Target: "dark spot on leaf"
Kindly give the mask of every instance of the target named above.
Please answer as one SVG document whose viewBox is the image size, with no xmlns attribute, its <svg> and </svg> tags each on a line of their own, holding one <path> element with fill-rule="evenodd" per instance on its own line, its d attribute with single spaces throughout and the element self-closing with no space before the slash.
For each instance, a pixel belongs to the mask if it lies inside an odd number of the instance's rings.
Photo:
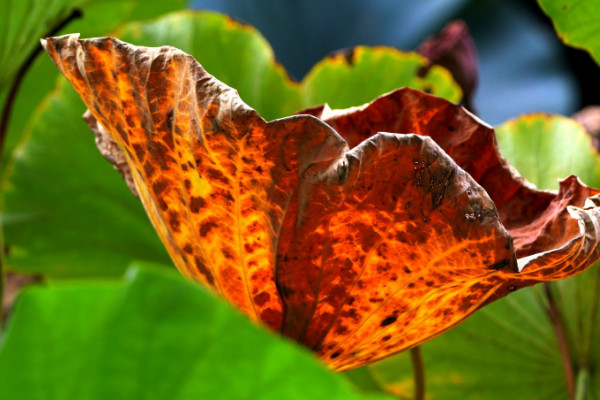
<svg viewBox="0 0 600 400">
<path fill-rule="evenodd" d="M 337 327 L 335 332 L 339 335 L 345 335 L 349 333 L 348 327 L 341 325 Z"/>
<path fill-rule="evenodd" d="M 161 193 L 166 189 L 168 185 L 167 181 L 162 180 L 158 180 L 152 184 L 152 189 L 155 195 L 160 196 Z"/>
<path fill-rule="evenodd" d="M 424 78 L 427 74 L 429 70 L 429 66 L 420 66 L 416 72 L 417 77 L 422 78 Z"/>
<path fill-rule="evenodd" d="M 179 215 L 175 212 L 172 211 L 168 213 L 168 219 L 170 227 L 171 227 L 172 231 L 176 232 L 180 232 L 180 222 Z"/>
<path fill-rule="evenodd" d="M 198 213 L 200 209 L 206 207 L 206 202 L 203 198 L 199 197 L 192 197 L 189 204 L 190 210 L 193 213 Z"/>
<path fill-rule="evenodd" d="M 169 206 L 168 205 L 163 198 L 158 198 L 158 205 L 161 210 L 164 211 L 168 210 Z"/>
<path fill-rule="evenodd" d="M 333 359 L 338 358 L 336 357 L 340 356 L 341 353 L 339 352 L 335 352 L 331 354 L 330 358 Z"/>
<path fill-rule="evenodd" d="M 225 248 L 224 247 L 221 251 L 223 255 L 226 259 L 232 260 L 234 258 L 232 253 L 231 253 L 229 249 Z"/>
<path fill-rule="evenodd" d="M 382 321 L 380 325 L 382 327 L 390 325 L 395 322 L 396 322 L 397 318 L 398 317 L 393 316 L 389 316 Z"/>
<path fill-rule="evenodd" d="M 261 307 L 265 305 L 270 299 L 270 297 L 269 293 L 265 292 L 261 292 L 261 293 L 255 296 L 254 297 L 254 301 L 257 306 Z"/>
<path fill-rule="evenodd" d="M 344 61 L 349 65 L 351 66 L 354 64 L 355 52 L 355 48 L 351 47 L 353 48 L 348 48 L 342 49 L 331 54 L 331 57 L 343 57 Z"/>
<path fill-rule="evenodd" d="M 253 253 L 255 248 L 256 248 L 256 245 L 254 244 L 245 243 L 244 246 L 245 251 L 248 253 Z"/>
<path fill-rule="evenodd" d="M 505 259 L 493 264 L 492 264 L 487 267 L 488 269 L 497 270 L 503 269 L 509 265 L 509 260 Z"/>
<path fill-rule="evenodd" d="M 172 130 L 172 126 L 174 111 L 175 110 L 171 109 L 166 113 L 166 116 L 165 123 L 168 130 L 170 131 Z"/>
<path fill-rule="evenodd" d="M 210 231 L 214 228 L 218 227 L 218 224 L 213 221 L 209 221 L 202 224 L 199 231 L 201 237 L 206 237 Z M 229 257 L 232 258 L 234 257 Z"/>
<path fill-rule="evenodd" d="M 142 145 L 135 143 L 132 146 L 136 155 L 139 160 L 143 160 L 144 159 L 145 151 Z"/>
<path fill-rule="evenodd" d="M 155 170 L 154 166 L 149 162 L 147 160 L 144 164 L 144 170 L 146 177 L 151 178 Z"/>
<path fill-rule="evenodd" d="M 197 270 L 205 277 L 207 281 L 210 285 L 214 285 L 214 278 L 211 273 L 202 262 L 199 257 L 195 257 L 195 262 Z"/>
<path fill-rule="evenodd" d="M 229 184 L 229 180 L 227 178 L 220 170 L 212 168 L 207 169 L 207 175 L 210 179 L 219 181 L 225 184 Z"/>
</svg>

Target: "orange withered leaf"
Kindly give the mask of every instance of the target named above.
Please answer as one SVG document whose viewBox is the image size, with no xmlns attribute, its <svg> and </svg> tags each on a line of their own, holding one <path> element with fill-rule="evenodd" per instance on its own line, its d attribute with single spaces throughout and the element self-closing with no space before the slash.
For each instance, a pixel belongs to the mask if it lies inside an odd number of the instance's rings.
<svg viewBox="0 0 600 400">
<path fill-rule="evenodd" d="M 586 188 L 573 176 L 562 182 L 560 192 L 538 191 L 511 169 L 498 153 L 493 130 L 458 105 L 409 89 L 399 89 L 357 109 L 332 110 L 322 105 L 292 117 L 266 122 L 240 99 L 237 92 L 212 77 L 190 56 L 172 47 L 154 48 L 135 47 L 112 38 L 81 40 L 73 35 L 46 39 L 43 46 L 89 107 L 86 117 L 103 153 L 119 168 L 142 201 L 158 233 L 181 272 L 208 285 L 248 315 L 314 350 L 335 370 L 350 369 L 418 345 L 456 325 L 480 307 L 512 291 L 541 281 L 565 278 L 583 270 L 599 257 L 600 211 L 596 189 Z"/>
</svg>

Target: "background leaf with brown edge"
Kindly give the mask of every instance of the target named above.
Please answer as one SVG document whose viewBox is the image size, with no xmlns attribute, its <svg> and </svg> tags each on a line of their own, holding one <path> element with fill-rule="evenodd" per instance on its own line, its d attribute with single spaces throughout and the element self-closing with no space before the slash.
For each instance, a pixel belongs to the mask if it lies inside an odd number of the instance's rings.
<svg viewBox="0 0 600 400">
<path fill-rule="evenodd" d="M 78 0 L 74 1 L 56 0 L 49 1 L 41 0 L 6 0 L 0 6 L 0 25 L 5 33 L 0 40 L 0 104 L 4 105 L 8 92 L 8 86 L 25 59 L 39 44 L 39 39 L 66 19 L 76 8 L 82 12 L 82 16 L 70 22 L 56 34 L 76 31 L 88 36 L 97 36 L 109 33 L 124 23 L 131 21 L 144 20 L 156 17 L 164 13 L 183 8 L 188 4 L 185 0 L 162 1 L 156 0 Z M 4 161 L 22 136 L 26 125 L 35 108 L 52 89 L 58 74 L 50 61 L 45 57 L 38 56 L 23 80 L 16 98 L 10 123 L 4 154 Z M 5 161 L 0 167 L 3 170 L 7 163 Z"/>
<path fill-rule="evenodd" d="M 310 107 L 326 103 L 332 108 L 346 108 L 360 105 L 368 102 L 382 94 L 404 86 L 414 88 L 454 102 L 460 101 L 462 94 L 458 85 L 454 82 L 450 73 L 444 68 L 437 66 L 427 67 L 429 63 L 426 58 L 416 53 L 405 53 L 390 47 L 371 47 L 359 46 L 352 49 L 348 49 L 326 58 L 315 65 L 303 80 L 304 92 L 304 103 L 306 107 Z"/>
<path fill-rule="evenodd" d="M 554 326 L 548 314 L 549 302 L 542 285 L 522 290 L 483 308 L 463 324 L 422 346 L 427 374 L 427 392 L 430 396 L 441 399 L 463 398 L 468 399 L 529 399 L 533 398 L 558 399 L 569 398 L 565 376 L 565 370 Z M 570 173 L 577 173 L 584 182 L 593 186 L 600 184 L 598 169 L 600 158 L 590 146 L 591 141 L 583 129 L 575 121 L 561 116 L 533 114 L 511 120 L 497 127 L 501 153 L 528 178 L 546 188 L 556 188 L 556 180 Z M 562 317 L 572 364 L 574 385 L 580 380 L 580 398 L 597 398 L 600 394 L 600 377 L 596 371 L 600 361 L 600 349 L 598 343 L 600 269 L 596 265 L 578 276 L 551 284 L 553 297 Z M 406 399 L 412 389 L 412 372 L 408 354 L 402 354 L 352 373 L 362 379 L 357 382 L 366 382 L 370 379 Z"/>
<path fill-rule="evenodd" d="M 61 84 L 41 106 L 27 128 L 28 134 L 16 153 L 5 183 L 5 223 L 6 240 L 11 249 L 8 258 L 8 267 L 17 271 L 38 272 L 57 277 L 119 274 L 131 259 L 153 260 L 166 263 L 167 256 L 136 199 L 130 194 L 119 176 L 99 155 L 90 132 L 81 119 L 84 107 L 69 88 Z M 240 24 L 221 14 L 185 11 L 166 16 L 149 23 L 133 23 L 119 30 L 119 36 L 139 44 L 153 46 L 168 44 L 180 47 L 198 58 L 209 71 L 239 90 L 241 97 L 271 118 L 293 113 L 306 104 L 301 96 L 300 85 L 288 80 L 283 69 L 276 64 L 268 44 L 249 26 Z M 403 53 L 391 49 L 386 58 L 388 66 L 395 57 L 398 69 L 402 71 L 405 65 Z M 382 93 L 389 89 L 386 77 L 377 77 Z M 358 92 L 361 88 L 350 73 L 348 84 Z M 456 87 L 449 81 L 438 84 L 440 88 Z M 377 71 L 377 62 L 372 61 L 371 70 Z M 339 100 L 332 94 L 330 101 L 335 103 Z M 416 61 L 409 56 L 412 69 Z M 368 64 L 362 64 L 362 70 L 368 69 Z"/>
<path fill-rule="evenodd" d="M 600 29 L 600 21 L 598 17 L 600 10 L 600 1 L 596 0 L 573 1 L 563 0 L 537 0 L 540 6 L 551 19 L 560 38 L 568 45 L 588 51 L 597 63 L 600 64 L 600 40 L 597 36 Z"/>
<path fill-rule="evenodd" d="M 384 400 L 390 396 L 364 395 L 353 389 L 343 377 L 332 374 L 309 353 L 276 335 L 259 328 L 204 289 L 185 280 L 175 272 L 138 263 L 127 272 L 123 280 L 110 282 L 101 280 L 57 283 L 50 287 L 28 288 L 18 299 L 11 319 L 0 345 L 0 398 L 13 400 L 104 399 L 251 399 Z"/>
<path fill-rule="evenodd" d="M 177 13 L 152 23 L 131 24 L 117 33 L 118 37 L 127 42 L 140 45 L 155 46 L 171 45 L 187 52 L 195 57 L 209 73 L 238 91 L 245 102 L 255 109 L 267 120 L 288 116 L 302 109 L 326 103 L 335 109 L 361 105 L 382 94 L 404 86 L 426 91 L 453 102 L 461 101 L 461 90 L 447 70 L 436 66 L 428 68 L 429 62 L 417 53 L 405 52 L 389 47 L 371 47 L 361 46 L 332 55 L 317 63 L 300 83 L 290 80 L 282 66 L 275 61 L 272 49 L 258 31 L 247 25 L 242 25 L 221 14 L 206 11 Z M 190 36 L 187 32 L 194 32 L 194 36 Z"/>
</svg>

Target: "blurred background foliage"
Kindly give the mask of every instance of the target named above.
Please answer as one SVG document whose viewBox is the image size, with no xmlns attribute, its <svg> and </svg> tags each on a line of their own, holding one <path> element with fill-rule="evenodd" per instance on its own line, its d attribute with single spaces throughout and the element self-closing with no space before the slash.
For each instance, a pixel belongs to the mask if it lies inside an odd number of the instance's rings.
<svg viewBox="0 0 600 400">
<path fill-rule="evenodd" d="M 466 22 L 477 47 L 480 64 L 480 84 L 475 101 L 479 116 L 485 121 L 494 125 L 523 113 L 546 112 L 568 115 L 590 103 L 600 103 L 600 81 L 592 78 L 597 68 L 588 55 L 565 47 L 554 32 L 550 22 L 533 0 L 425 0 L 417 1 L 375 0 L 367 2 L 359 0 L 334 0 L 325 2 L 317 0 L 192 0 L 192 6 L 199 9 L 210 9 L 222 12 L 252 24 L 263 34 L 272 46 L 278 59 L 296 79 L 301 79 L 314 64 L 330 52 L 358 45 L 389 45 L 405 50 L 414 50 L 428 37 L 438 33 L 450 20 L 461 19 Z"/>
<path fill-rule="evenodd" d="M 99 155 L 87 126 L 81 121 L 84 105 L 44 54 L 34 59 L 16 93 L 2 158 L 2 219 L 5 247 L 5 268 L 12 276 L 31 277 L 44 282 L 25 291 L 11 312 L 11 318 L 0 339 L 0 397 L 13 399 L 114 398 L 365 398 L 414 398 L 413 372 L 407 353 L 342 375 L 331 375 L 303 349 L 252 325 L 218 299 L 178 277 L 137 200 L 128 191 L 117 172 Z M 343 55 L 331 53 L 359 45 L 383 45 L 409 51 L 440 31 L 450 20 L 464 19 L 478 49 L 480 82 L 474 97 L 474 110 L 483 120 L 498 127 L 499 142 L 504 156 L 527 178 L 542 188 L 557 189 L 556 180 L 574 172 L 589 186 L 600 187 L 599 159 L 583 127 L 570 118 L 551 114 L 569 115 L 585 106 L 600 103 L 598 68 L 587 53 L 564 46 L 536 1 L 500 0 L 371 0 L 196 0 L 192 1 L 90 0 L 77 1 L 3 0 L 0 6 L 0 104 L 5 108 L 24 63 L 38 46 L 37 39 L 60 27 L 56 33 L 80 32 L 82 37 L 111 34 L 139 45 L 174 45 L 192 54 L 215 76 L 239 90 L 243 99 L 268 118 L 276 118 L 325 101 L 336 107 L 357 105 L 404 84 L 459 102 L 461 91 L 444 68 L 432 68 L 424 78 L 418 72 L 426 62 L 422 56 L 389 48 L 376 50 L 365 48 L 350 69 L 337 61 Z M 598 327 L 600 275 L 596 267 L 577 277 L 560 283 L 523 290 L 485 308 L 462 325 L 422 346 L 426 368 L 428 399 L 529 399 L 600 398 Z M 556 22 L 564 38 L 597 54 L 589 33 L 566 20 Z M 217 14 L 181 10 L 187 7 L 220 11 L 256 27 L 262 34 Z M 545 12 L 562 13 L 565 1 L 542 0 Z M 570 353 L 566 361 L 557 340 L 557 320 Z M 582 15 L 599 15 L 600 5 L 594 0 Z M 8 284 L 7 299 L 17 290 Z"/>
</svg>

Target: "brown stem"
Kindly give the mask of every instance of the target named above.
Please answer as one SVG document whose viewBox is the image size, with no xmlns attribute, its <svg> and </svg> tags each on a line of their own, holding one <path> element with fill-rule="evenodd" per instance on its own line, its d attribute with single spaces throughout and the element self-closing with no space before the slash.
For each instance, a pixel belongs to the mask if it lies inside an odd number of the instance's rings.
<svg viewBox="0 0 600 400">
<path fill-rule="evenodd" d="M 18 70 L 10 88 L 3 107 L 0 119 L 0 165 L 2 162 L 5 143 L 13 107 L 22 82 L 26 74 L 39 54 L 43 50 L 42 45 L 38 43 Z M 83 16 L 82 12 L 78 9 L 74 9 L 68 17 L 49 30 L 44 36 L 46 37 L 55 35 L 69 23 L 74 20 Z M 5 278 L 4 263 L 4 252 L 0 250 L 0 304 L 2 304 L 4 297 Z M 0 249 L 4 249 L 4 244 L 3 237 L 0 236 Z M 0 307 L 0 330 L 2 327 L 2 307 Z"/>
<path fill-rule="evenodd" d="M 549 283 L 544 283 L 544 290 L 548 303 L 548 313 L 555 332 L 564 369 L 568 398 L 571 400 L 575 400 L 575 384 L 573 367 L 565 333 L 564 324 L 550 285 Z"/>
<path fill-rule="evenodd" d="M 410 350 L 412 364 L 414 376 L 414 400 L 425 400 L 425 367 L 421 347 L 417 346 Z"/>
<path fill-rule="evenodd" d="M 39 54 L 40 54 L 43 49 L 39 43 L 32 51 L 17 72 L 9 91 L 4 104 L 0 121 L 0 161 L 1 163 L 10 119 L 15 100 L 22 82 L 26 74 Z M 82 12 L 78 9 L 74 9 L 68 17 L 52 28 L 44 36 L 46 37 L 55 35 L 69 23 L 78 18 L 82 17 Z"/>
</svg>

